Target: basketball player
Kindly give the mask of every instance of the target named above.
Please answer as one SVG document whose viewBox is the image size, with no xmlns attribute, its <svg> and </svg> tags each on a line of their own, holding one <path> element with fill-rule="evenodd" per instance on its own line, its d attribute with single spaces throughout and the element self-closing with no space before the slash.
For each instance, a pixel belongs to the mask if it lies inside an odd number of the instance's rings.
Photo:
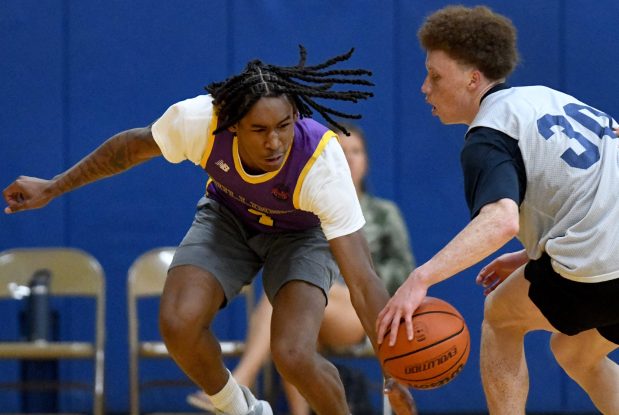
<svg viewBox="0 0 619 415">
<path fill-rule="evenodd" d="M 349 59 L 353 50 L 316 66 L 305 66 L 306 51 L 301 47 L 300 64 L 290 67 L 275 66 L 256 60 L 249 62 L 242 73 L 206 86 L 209 93 L 174 104 L 151 126 L 119 132 L 67 171 L 49 180 L 21 176 L 3 191 L 8 213 L 43 207 L 56 197 L 81 186 L 121 172 L 161 154 L 173 164 L 187 159 L 203 168 L 209 176 L 206 196 L 200 199 L 194 221 L 174 256 L 161 300 L 160 323 L 162 337 L 171 355 L 184 372 L 208 394 L 219 413 L 230 415 L 272 415 L 268 402 L 256 399 L 246 387 L 238 385 L 222 361 L 220 347 L 210 328 L 215 315 L 262 269 L 266 294 L 273 305 L 271 352 L 279 373 L 299 390 L 317 414 L 350 414 L 336 368 L 316 352 L 316 343 L 329 288 L 341 272 L 349 288 L 353 304 L 368 335 L 376 346 L 375 318 L 388 299 L 387 291 L 373 270 L 367 244 L 361 231 L 364 221 L 344 154 L 334 133 L 310 118 L 312 108 L 337 126 L 330 114 L 355 118 L 317 103 L 315 98 L 355 101 L 371 97 L 371 92 L 355 90 L 335 91 L 331 87 L 339 84 L 370 86 L 367 70 L 331 69 L 336 64 Z M 389 396 L 398 405 L 411 397 L 403 387 L 396 387 Z"/>
<path fill-rule="evenodd" d="M 481 374 L 490 414 L 524 414 L 529 382 L 523 344 L 525 334 L 536 329 L 552 332 L 550 346 L 558 363 L 588 394 L 597 408 L 604 414 L 619 414 L 619 367 L 606 356 L 619 346 L 619 204 L 616 199 L 619 182 L 619 141 L 613 129 L 618 125 L 609 115 L 561 92 L 540 86 L 512 88 L 504 82 L 517 64 L 516 31 L 510 20 L 484 7 L 452 6 L 439 10 L 427 18 L 417 34 L 426 53 L 427 74 L 421 89 L 434 114 L 445 124 L 465 124 L 469 126 L 461 156 L 467 200 L 472 220 L 462 231 L 429 261 L 415 269 L 380 314 L 377 323 L 378 341 L 393 344 L 401 317 L 405 320 L 408 337 L 414 336 L 410 317 L 431 286 L 479 262 L 517 236 L 524 246 L 522 251 L 500 256 L 480 271 L 476 281 L 485 288 L 486 297 L 481 346 Z"/>
<path fill-rule="evenodd" d="M 340 123 L 349 132 L 348 136 L 339 130 L 334 128 L 349 166 L 352 179 L 366 223 L 362 229 L 368 244 L 373 264 L 378 276 L 382 279 L 389 293 L 393 294 L 414 267 L 415 262 L 410 245 L 405 223 L 398 207 L 392 201 L 376 197 L 366 191 L 366 181 L 369 165 L 364 131 L 359 126 L 349 123 Z M 366 334 L 351 302 L 348 288 L 340 278 L 328 292 L 328 300 L 318 337 L 319 349 L 337 349 L 351 347 L 366 341 Z M 267 298 L 262 295 L 249 322 L 245 351 L 232 372 L 235 379 L 246 386 L 253 386 L 260 371 L 270 354 L 270 325 L 272 308 Z M 307 403 L 294 387 L 282 382 L 287 400 L 289 415 L 309 415 L 311 411 Z M 212 404 L 201 390 L 188 395 L 187 401 L 194 407 L 208 411 L 212 410 Z M 354 398 L 348 397 L 352 410 L 356 410 Z M 414 402 L 410 401 L 410 407 L 414 408 Z"/>
</svg>

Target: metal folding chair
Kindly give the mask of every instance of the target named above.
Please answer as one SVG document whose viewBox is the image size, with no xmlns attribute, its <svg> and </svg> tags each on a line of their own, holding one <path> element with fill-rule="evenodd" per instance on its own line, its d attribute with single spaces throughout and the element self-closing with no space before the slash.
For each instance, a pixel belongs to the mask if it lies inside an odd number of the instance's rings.
<svg viewBox="0 0 619 415">
<path fill-rule="evenodd" d="M 92 382 L 66 381 L 59 379 L 57 383 L 39 382 L 35 385 L 18 382 L 3 386 L 22 389 L 35 387 L 47 389 L 74 388 L 92 388 L 93 398 L 92 414 L 97 415 L 104 415 L 104 353 L 105 331 L 105 282 L 104 273 L 100 264 L 92 255 L 78 249 L 57 247 L 59 248 L 25 248 L 8 250 L 0 253 L 0 300 L 14 300 L 18 291 L 28 291 L 27 287 L 35 273 L 44 271 L 49 274 L 48 296 L 53 297 L 84 297 L 94 300 L 94 319 L 91 323 L 92 341 L 80 341 L 40 339 L 33 341 L 16 340 L 0 342 L 0 359 L 12 360 L 92 359 L 94 367 L 94 378 Z M 70 318 L 81 318 L 77 314 Z"/>
</svg>

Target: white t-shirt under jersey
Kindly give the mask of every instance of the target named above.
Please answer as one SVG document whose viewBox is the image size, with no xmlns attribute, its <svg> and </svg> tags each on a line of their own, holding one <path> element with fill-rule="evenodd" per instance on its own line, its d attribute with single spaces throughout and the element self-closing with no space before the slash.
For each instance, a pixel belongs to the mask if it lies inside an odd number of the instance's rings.
<svg viewBox="0 0 619 415">
<path fill-rule="evenodd" d="M 343 151 L 337 140 L 330 140 L 309 171 L 303 183 L 299 196 L 299 209 L 314 213 L 320 219 L 322 228 L 328 240 L 350 234 L 362 228 L 365 222 L 352 180 L 350 171 Z M 209 139 L 208 127 L 213 116 L 212 96 L 202 95 L 197 97 L 179 102 L 171 106 L 152 126 L 152 134 L 163 155 L 169 162 L 176 163 L 187 160 L 199 165 Z"/>
</svg>

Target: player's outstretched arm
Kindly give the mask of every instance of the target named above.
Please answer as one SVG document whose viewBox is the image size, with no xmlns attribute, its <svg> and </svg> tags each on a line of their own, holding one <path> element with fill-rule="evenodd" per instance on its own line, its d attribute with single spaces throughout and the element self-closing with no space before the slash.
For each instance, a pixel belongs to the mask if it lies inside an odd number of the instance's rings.
<svg viewBox="0 0 619 415">
<path fill-rule="evenodd" d="M 376 351 L 377 349 L 375 325 L 378 313 L 385 305 L 389 297 L 383 282 L 374 271 L 368 244 L 361 230 L 360 230 L 351 234 L 332 239 L 329 242 L 331 249 L 350 292 L 353 305 L 362 324 Z M 412 396 L 405 386 L 399 384 L 388 378 L 385 384 L 384 392 L 388 397 L 395 415 L 416 415 L 417 411 Z"/>
<path fill-rule="evenodd" d="M 354 233 L 329 240 L 331 250 L 343 276 L 351 296 L 351 301 L 368 337 L 369 337 L 376 351 L 378 346 L 376 342 L 375 322 L 379 312 L 386 304 L 389 296 L 384 284 L 376 274 L 374 270 L 367 242 L 361 230 Z"/>
<path fill-rule="evenodd" d="M 403 319 L 408 339 L 412 340 L 414 335 L 412 321 L 412 315 L 426 295 L 428 288 L 433 285 L 450 277 L 479 262 L 500 248 L 518 234 L 519 226 L 519 209 L 517 203 L 510 199 L 503 199 L 485 205 L 477 216 L 441 250 L 427 262 L 414 269 L 407 279 L 399 288 L 380 313 L 376 325 L 378 342 L 382 343 L 388 332 L 388 345 L 394 345 L 397 337 L 399 324 Z"/>
<path fill-rule="evenodd" d="M 150 127 L 145 127 L 124 131 L 113 136 L 94 151 L 66 171 L 49 180 L 25 176 L 21 176 L 3 190 L 3 196 L 7 205 L 3 211 L 7 214 L 44 207 L 54 198 L 87 184 L 122 172 L 153 157 L 161 155 L 161 151 L 153 139 Z"/>
</svg>

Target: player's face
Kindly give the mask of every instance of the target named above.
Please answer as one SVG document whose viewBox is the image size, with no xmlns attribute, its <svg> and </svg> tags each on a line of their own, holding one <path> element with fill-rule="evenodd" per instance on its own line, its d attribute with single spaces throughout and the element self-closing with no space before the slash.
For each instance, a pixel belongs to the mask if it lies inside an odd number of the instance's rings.
<svg viewBox="0 0 619 415">
<path fill-rule="evenodd" d="M 244 117 L 229 130 L 237 134 L 239 152 L 239 156 L 246 171 L 251 174 L 258 174 L 278 170 L 282 165 L 293 140 L 294 132 L 294 124 L 297 118 L 296 112 L 293 106 L 286 96 L 264 97 L 258 100 Z"/>
<path fill-rule="evenodd" d="M 432 114 L 439 117 L 443 124 L 457 124 L 461 123 L 468 124 L 472 121 L 478 109 L 479 101 L 475 102 L 473 91 L 475 84 L 473 77 L 474 70 L 459 63 L 441 50 L 427 52 L 426 64 L 427 74 L 421 89 L 422 93 L 426 95 L 426 102 L 432 106 Z"/>
<path fill-rule="evenodd" d="M 340 141 L 351 172 L 353 182 L 357 192 L 361 192 L 362 186 L 367 170 L 368 163 L 366 151 L 363 139 L 356 134 L 352 133 L 349 136 L 340 133 Z"/>
</svg>

